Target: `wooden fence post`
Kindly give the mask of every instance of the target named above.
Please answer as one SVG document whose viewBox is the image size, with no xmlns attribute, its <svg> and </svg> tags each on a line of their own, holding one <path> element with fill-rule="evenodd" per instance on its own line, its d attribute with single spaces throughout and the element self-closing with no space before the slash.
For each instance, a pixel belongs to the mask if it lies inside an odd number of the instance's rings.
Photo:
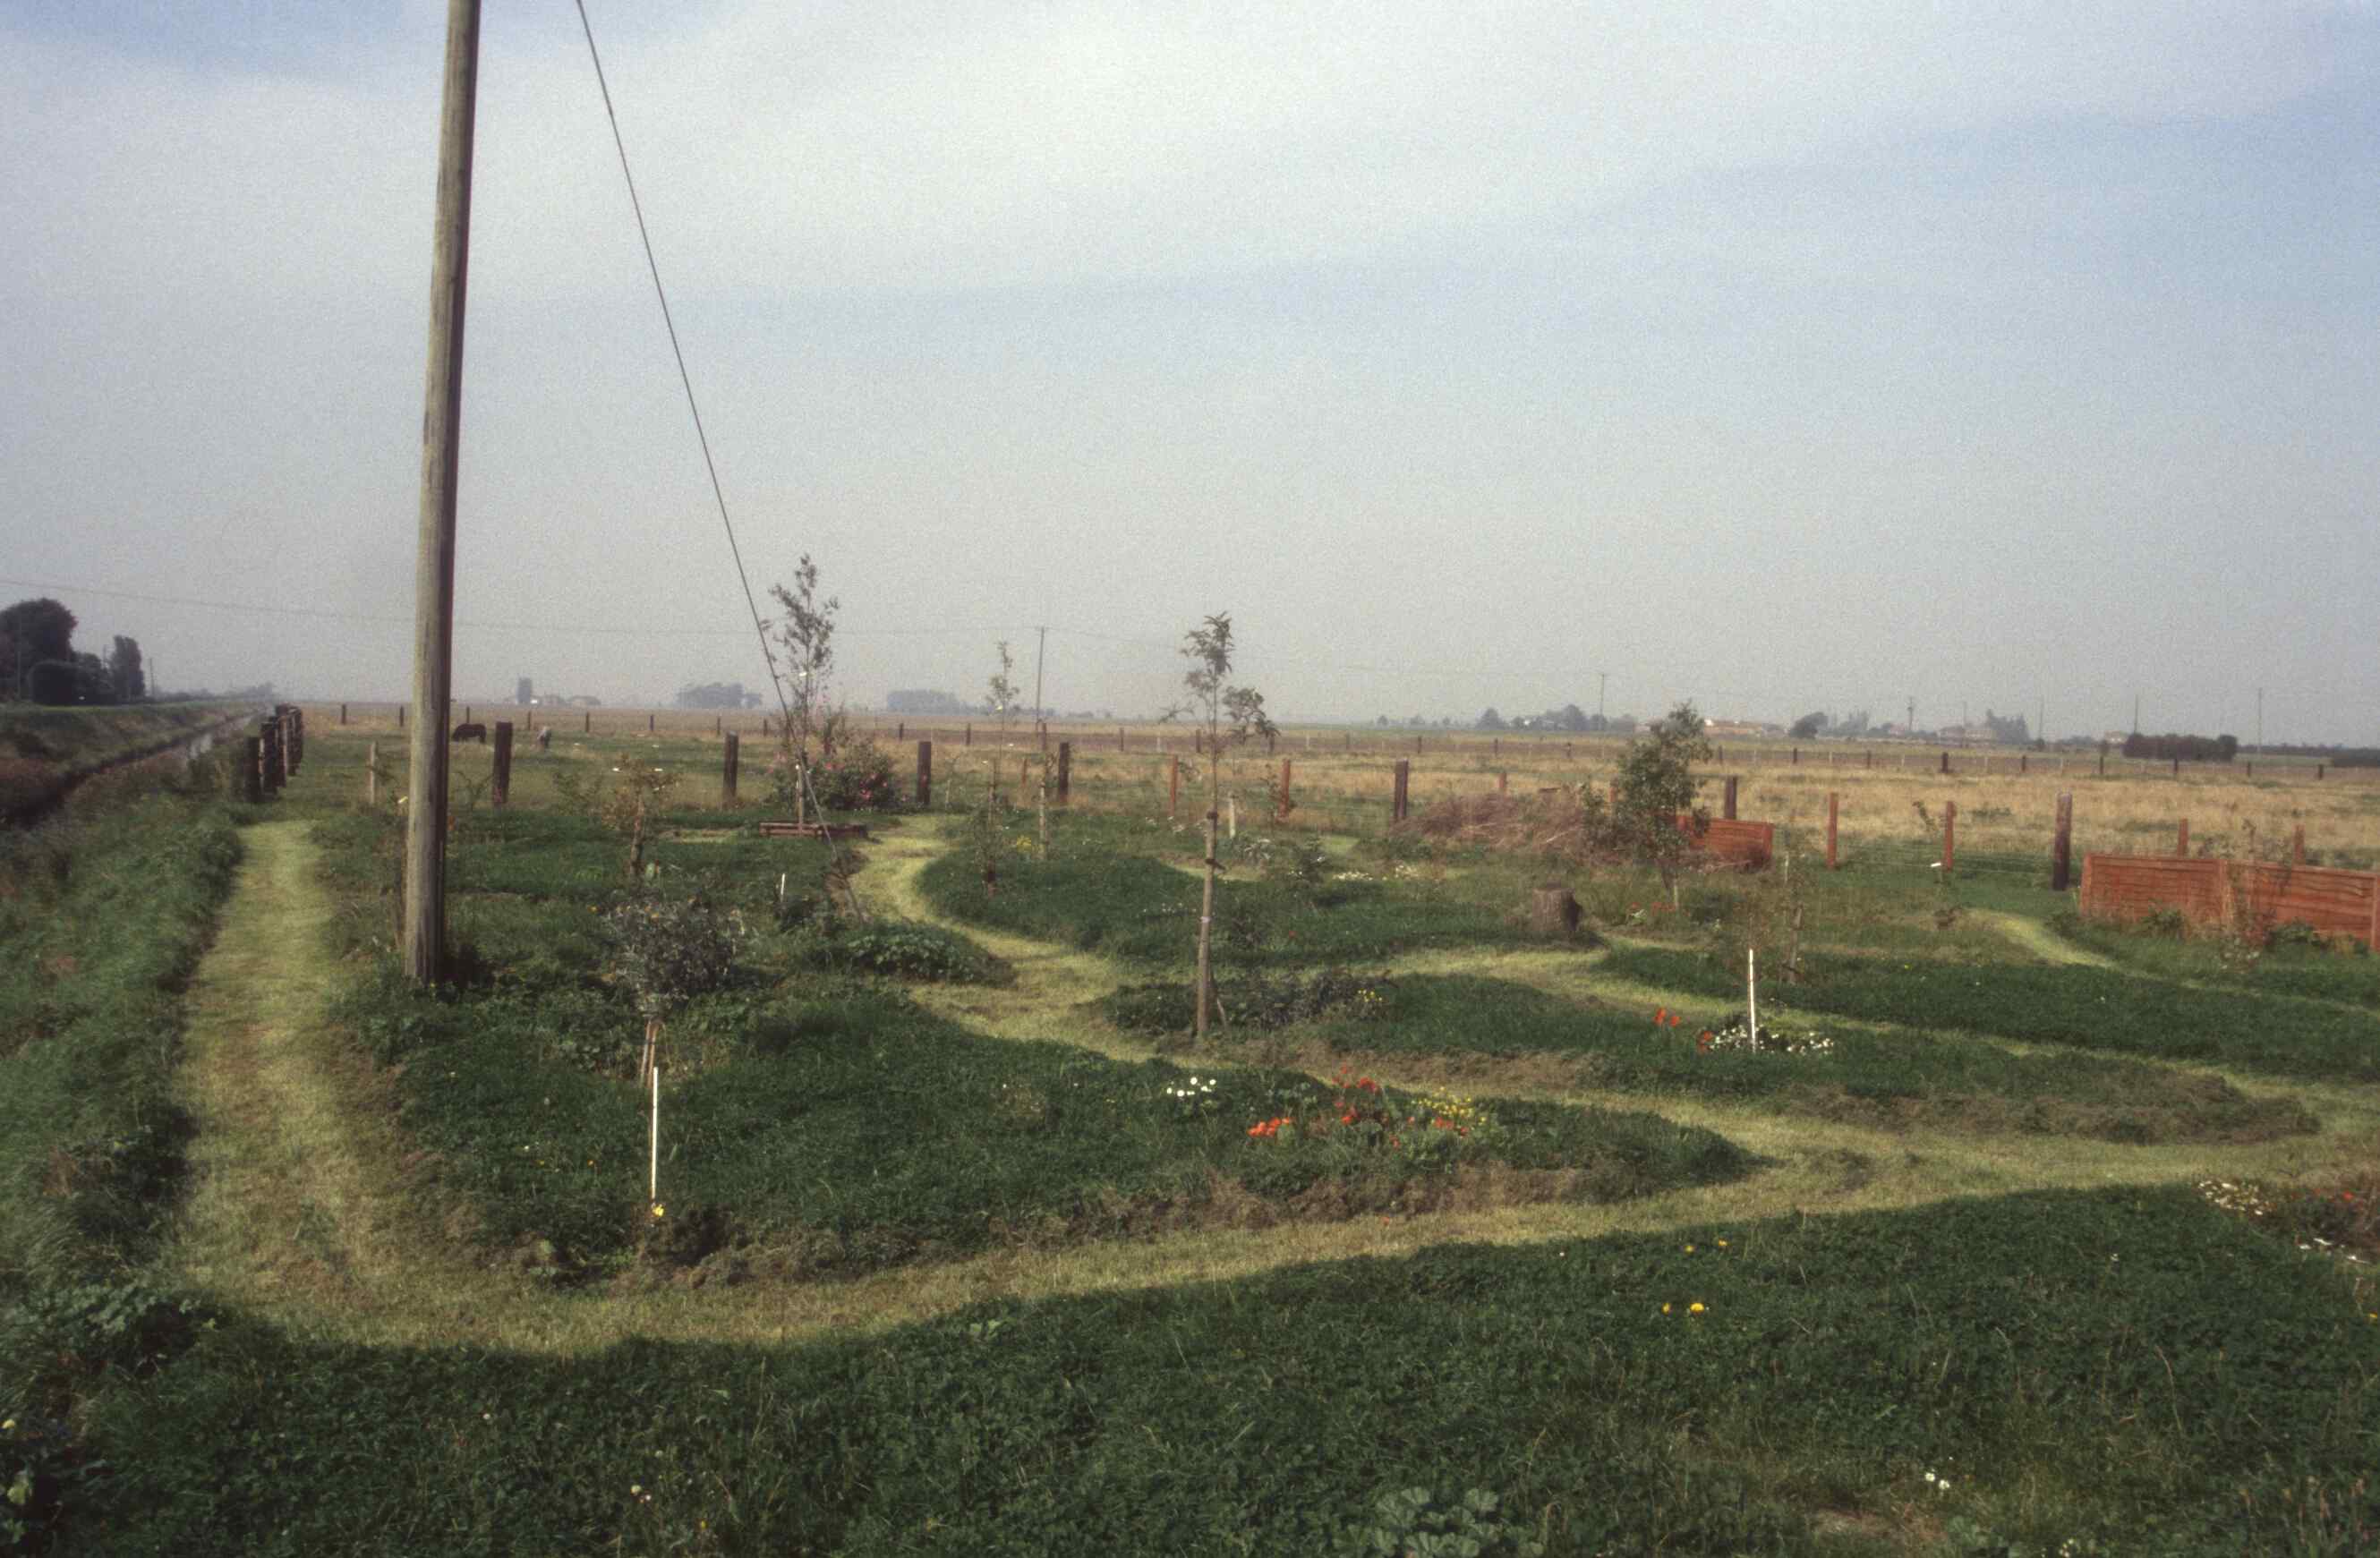
<svg viewBox="0 0 2380 1558">
<path fill-rule="evenodd" d="M 492 805 L 503 808 L 508 801 L 515 726 L 512 721 L 497 721 L 494 728 L 493 767 L 491 791 Z"/>
<path fill-rule="evenodd" d="M 591 733 L 591 711 L 582 709 L 582 734 Z M 765 732 L 765 719 L 764 721 L 764 734 Z"/>
<path fill-rule="evenodd" d="M 932 763 L 932 740 L 925 739 L 917 742 L 917 754 L 916 790 L 917 805 L 922 810 L 927 809 L 930 803 L 932 783 L 931 770 Z"/>
<path fill-rule="evenodd" d="M 2178 779 L 2180 776 L 2180 758 L 2177 754 L 2171 761 L 2171 776 Z"/>
<path fill-rule="evenodd" d="M 1177 816 L 1181 779 L 1181 763 L 1178 754 L 1170 757 L 1170 769 L 1168 815 L 1170 820 Z"/>
<path fill-rule="evenodd" d="M 1281 761 L 1280 784 L 1277 796 L 1276 821 L 1286 822 L 1293 806 L 1292 795 L 1293 760 L 1284 757 Z"/>
<path fill-rule="evenodd" d="M 972 726 L 970 721 L 964 726 L 963 736 L 963 747 L 971 749 L 972 742 Z"/>
<path fill-rule="evenodd" d="M 340 706 L 339 724 L 343 727 L 348 725 L 348 705 L 343 702 Z"/>
<path fill-rule="evenodd" d="M 1945 802 L 1941 870 L 1947 878 L 1954 870 L 1955 848 L 1955 823 L 1957 809 L 1955 801 Z"/>
<path fill-rule="evenodd" d="M 1939 772 L 1943 775 L 1949 775 L 1951 771 L 1949 752 L 1945 748 L 1940 755 Z"/>
<path fill-rule="evenodd" d="M 648 719 L 648 733 L 653 733 L 655 729 L 655 715 L 649 711 Z"/>
<path fill-rule="evenodd" d="M 726 731 L 723 740 L 722 791 L 722 803 L 727 807 L 737 804 L 740 758 L 740 736 L 738 732 Z"/>
<path fill-rule="evenodd" d="M 2317 764 L 2317 780 L 2321 781 L 2325 778 L 2326 764 Z"/>
<path fill-rule="evenodd" d="M 259 738 L 261 743 L 261 782 L 266 793 L 276 793 L 285 782 L 280 737 L 280 728 L 278 720 L 263 720 L 259 723 Z"/>
<path fill-rule="evenodd" d="M 905 742 L 905 719 L 896 722 L 896 743 Z"/>
<path fill-rule="evenodd" d="M 2052 889 L 2062 893 L 2068 889 L 2071 875 L 2072 792 L 2061 792 L 2057 799 L 2052 865 Z"/>
<path fill-rule="evenodd" d="M 1839 792 L 1830 791 L 1828 795 L 1828 811 L 1826 829 L 1826 858 L 1829 871 L 1839 868 L 1838 845 L 1839 810 Z"/>
<path fill-rule="evenodd" d="M 2029 755 L 2020 753 L 2020 762 L 2019 774 L 2023 775 L 2029 773 Z"/>
<path fill-rule="evenodd" d="M 1061 741 L 1058 744 L 1057 767 L 1057 789 L 1056 799 L 1059 805 L 1063 806 L 1069 804 L 1071 779 L 1071 741 Z"/>
<path fill-rule="evenodd" d="M 2108 743 L 2102 741 L 2099 747 L 2097 771 L 2097 777 L 2105 779 L 2107 770 L 2107 761 L 2108 750 Z M 2086 877 L 2087 874 L 2087 859 L 2086 861 Z"/>
<path fill-rule="evenodd" d="M 251 803 L 261 803 L 263 798 L 262 774 L 263 759 L 261 737 L 251 735 L 242 738 L 241 792 L 243 800 Z"/>
<path fill-rule="evenodd" d="M 1730 775 L 1724 779 L 1722 816 L 1726 820 L 1737 820 L 1739 777 Z"/>
<path fill-rule="evenodd" d="M 368 744 L 365 776 L 365 801 L 368 808 L 376 808 L 378 779 L 378 743 L 374 742 Z"/>
<path fill-rule="evenodd" d="M 2301 822 L 2295 826 L 2293 832 L 2292 848 L 2293 864 L 2300 865 L 2305 864 L 2304 827 Z"/>
<path fill-rule="evenodd" d="M 406 728 L 406 705 L 400 702 L 396 707 L 396 728 L 401 733 Z"/>
<path fill-rule="evenodd" d="M 1498 776 L 1498 792 L 1502 795 L 1509 792 L 1509 773 L 1500 771 Z"/>
<path fill-rule="evenodd" d="M 1799 748 L 1796 746 L 1791 749 L 1791 766 L 1799 766 Z"/>
<path fill-rule="evenodd" d="M 1410 760 L 1399 758 L 1394 765 L 1391 817 L 1392 823 L 1404 820 L 1408 816 Z"/>
<path fill-rule="evenodd" d="M 2189 858 L 2190 852 L 2189 820 L 2184 816 L 2179 820 L 2177 842 L 2177 855 L 2180 858 Z"/>
</svg>

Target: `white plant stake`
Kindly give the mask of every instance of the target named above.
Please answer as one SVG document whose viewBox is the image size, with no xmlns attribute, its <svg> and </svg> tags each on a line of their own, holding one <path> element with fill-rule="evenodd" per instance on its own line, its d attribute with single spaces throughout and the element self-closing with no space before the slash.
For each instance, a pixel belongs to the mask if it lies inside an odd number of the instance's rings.
<svg viewBox="0 0 2380 1558">
<path fill-rule="evenodd" d="M 1229 836 L 1235 839 L 1237 832 L 1236 796 L 1235 792 L 1227 799 L 1227 807 Z"/>
<path fill-rule="evenodd" d="M 661 1069 L 656 1062 L 651 1072 L 651 1119 L 650 1141 L 649 1200 L 658 1201 L 658 1125 Z"/>
<path fill-rule="evenodd" d="M 1758 1026 L 1756 1017 L 1756 950 L 1747 948 L 1747 1008 L 1748 1039 L 1756 1046 L 1758 1040 Z"/>
</svg>

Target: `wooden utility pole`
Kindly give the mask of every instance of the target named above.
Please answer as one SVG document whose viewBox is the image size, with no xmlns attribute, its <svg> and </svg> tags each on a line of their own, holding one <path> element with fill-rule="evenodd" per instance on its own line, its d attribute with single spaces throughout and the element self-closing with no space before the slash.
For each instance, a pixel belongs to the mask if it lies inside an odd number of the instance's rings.
<svg viewBox="0 0 2380 1558">
<path fill-rule="evenodd" d="M 405 867 L 405 965 L 415 983 L 433 986 L 442 977 L 445 937 L 444 848 L 447 809 L 454 571 L 470 201 L 480 0 L 449 0 L 433 247 L 433 264 L 422 434 L 416 588 L 416 636 L 412 706 L 417 713 L 409 746 L 407 839 Z"/>
<path fill-rule="evenodd" d="M 1042 707 L 1043 690 L 1043 670 L 1046 655 L 1046 626 L 1037 627 L 1037 646 L 1035 708 L 1037 721 L 1039 725 L 1038 739 L 1039 749 L 1046 755 L 1048 748 L 1048 731 Z"/>
</svg>

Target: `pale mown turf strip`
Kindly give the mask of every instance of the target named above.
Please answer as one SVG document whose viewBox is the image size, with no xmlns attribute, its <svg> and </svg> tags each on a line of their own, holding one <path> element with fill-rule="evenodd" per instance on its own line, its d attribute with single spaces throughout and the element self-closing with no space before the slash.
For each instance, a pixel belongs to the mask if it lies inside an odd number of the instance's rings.
<svg viewBox="0 0 2380 1558">
<path fill-rule="evenodd" d="M 451 1242 L 433 1234 L 427 1211 L 409 1198 L 401 1151 L 383 1086 L 324 1020 L 337 970 L 324 951 L 330 903 L 315 875 L 317 851 L 301 822 L 260 825 L 246 832 L 247 854 L 215 943 L 193 981 L 179 1089 L 197 1119 L 190 1195 L 173 1258 L 196 1286 L 219 1298 L 297 1322 L 331 1310 L 368 1317 L 447 1291 L 446 1318 L 458 1323 L 469 1317 L 484 1278 L 465 1267 L 440 1271 L 435 1282 L 422 1283 L 424 1265 Z"/>
<path fill-rule="evenodd" d="M 1506 1090 L 1628 1110 L 1654 1105 L 1676 1120 L 1718 1130 L 1773 1162 L 1751 1179 L 1611 1205 L 1536 1205 L 1411 1218 L 1203 1230 L 1145 1242 L 1008 1251 L 836 1283 L 562 1294 L 470 1257 L 467 1226 L 435 1202 L 434 1180 L 409 1163 L 387 1090 L 323 1015 L 341 972 L 326 951 L 328 905 L 303 823 L 258 826 L 219 937 L 195 981 L 181 1092 L 199 1119 L 193 1190 L 172 1263 L 218 1302 L 261 1313 L 298 1334 L 397 1347 L 469 1342 L 541 1353 L 582 1353 L 634 1338 L 761 1343 L 882 1329 L 990 1298 L 1049 1297 L 1242 1276 L 1300 1262 L 1401 1254 L 1444 1241 L 1518 1242 L 1660 1229 L 1793 1213 L 1868 1211 L 2035 1188 L 2306 1171 L 2380 1131 L 2380 1089 L 2301 1089 L 2325 1118 L 2320 1137 L 2249 1147 L 2122 1148 L 2060 1138 L 1975 1139 L 1934 1132 L 1888 1133 L 1704 1103 L 1516 1085 Z M 923 991 L 929 1003 L 983 1031 L 1080 1043 L 1138 1057 L 1149 1047 L 1088 1019 L 1078 1005 L 1113 987 L 1119 974 L 1104 959 L 1017 937 L 968 931 L 1019 969 L 1014 989 Z M 861 882 L 872 908 L 937 921 L 917 896 L 914 876 L 945 838 L 929 824 L 880 842 Z M 1463 965 L 1577 994 L 1593 976 L 1588 959 L 1527 952 L 1414 959 L 1415 968 Z"/>
</svg>

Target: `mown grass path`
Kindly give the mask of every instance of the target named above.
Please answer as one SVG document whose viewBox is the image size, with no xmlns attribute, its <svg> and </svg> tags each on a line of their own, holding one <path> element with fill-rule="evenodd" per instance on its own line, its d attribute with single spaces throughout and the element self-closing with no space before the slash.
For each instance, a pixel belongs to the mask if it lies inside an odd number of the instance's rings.
<svg viewBox="0 0 2380 1558">
<path fill-rule="evenodd" d="M 2063 1139 L 1987 1139 L 1924 1131 L 1888 1132 L 1682 1098 L 1578 1092 L 1549 1077 L 1533 1085 L 1525 1067 L 1455 1079 L 1472 1088 L 1660 1113 L 1724 1133 L 1772 1161 L 1751 1179 L 1611 1205 L 1534 1205 L 1406 1218 L 1196 1231 L 1143 1242 L 1010 1250 L 844 1282 L 744 1285 L 703 1290 L 625 1285 L 565 1294 L 474 1253 L 467 1220 L 439 1205 L 433 1166 L 413 1160 L 388 1087 L 327 1019 L 328 1002 L 345 973 L 328 951 L 329 902 L 304 822 L 257 826 L 218 939 L 197 976 L 180 1091 L 199 1120 L 191 1194 L 171 1262 L 199 1289 L 303 1334 L 387 1345 L 479 1344 L 546 1353 L 581 1353 L 637 1337 L 761 1343 L 890 1327 L 990 1298 L 1043 1297 L 1241 1276 L 1298 1262 L 1403 1253 L 1445 1241 L 1521 1242 L 1677 1227 L 1795 1212 L 1867 1211 L 2036 1188 L 2304 1172 L 2380 1132 L 2375 1090 L 2301 1088 L 2325 1119 L 2320 1137 L 2250 1147 L 2124 1147 Z M 1079 1008 L 1126 977 L 1104 957 L 1014 936 L 956 926 L 1014 963 L 1012 988 L 923 987 L 918 998 L 981 1033 L 1074 1043 L 1130 1058 L 1152 1053 L 1145 1041 L 1112 1031 Z M 1394 962 L 1405 972 L 1478 972 L 1570 995 L 1635 1000 L 1656 993 L 1598 983 L 1591 959 L 1527 950 L 1426 953 Z M 918 818 L 876 843 L 859 884 L 872 909 L 942 924 L 916 889 L 918 871 L 951 842 L 945 826 Z M 1398 1082 L 1440 1081 L 1419 1058 Z"/>
</svg>

